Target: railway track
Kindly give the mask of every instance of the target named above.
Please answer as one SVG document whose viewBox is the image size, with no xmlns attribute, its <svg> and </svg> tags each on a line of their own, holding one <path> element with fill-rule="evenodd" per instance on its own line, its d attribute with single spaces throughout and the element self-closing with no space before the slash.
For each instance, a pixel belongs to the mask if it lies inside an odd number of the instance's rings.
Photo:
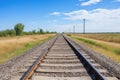
<svg viewBox="0 0 120 80">
<path fill-rule="evenodd" d="M 25 64 L 23 68 L 19 70 L 19 72 L 14 76 L 13 76 L 11 80 L 118 80 L 117 78 L 113 76 L 103 67 L 93 59 L 85 52 L 81 48 L 77 46 L 69 40 L 69 39 L 62 35 L 59 35 L 51 41 L 47 46 L 42 49 L 41 53 L 36 53 L 35 56 L 32 57 L 28 64 Z"/>
</svg>

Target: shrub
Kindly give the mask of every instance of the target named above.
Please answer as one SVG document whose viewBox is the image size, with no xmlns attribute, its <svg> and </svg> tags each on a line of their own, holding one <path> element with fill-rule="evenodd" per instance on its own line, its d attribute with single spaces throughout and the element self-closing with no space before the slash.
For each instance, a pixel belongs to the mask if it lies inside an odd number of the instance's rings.
<svg viewBox="0 0 120 80">
<path fill-rule="evenodd" d="M 16 33 L 16 35 L 21 35 L 23 33 L 24 25 L 21 23 L 19 23 L 15 25 L 14 29 Z"/>
</svg>

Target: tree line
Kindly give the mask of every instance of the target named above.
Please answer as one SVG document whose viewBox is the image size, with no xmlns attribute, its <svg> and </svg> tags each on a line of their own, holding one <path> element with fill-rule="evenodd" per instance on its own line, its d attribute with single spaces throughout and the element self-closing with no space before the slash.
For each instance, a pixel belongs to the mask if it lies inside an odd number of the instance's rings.
<svg viewBox="0 0 120 80">
<path fill-rule="evenodd" d="M 14 28 L 15 29 L 9 29 L 2 31 L 0 31 L 0 37 L 7 36 L 17 36 L 24 35 L 28 35 L 41 34 L 46 34 L 57 33 L 55 32 L 44 31 L 43 29 L 39 29 L 38 31 L 34 30 L 27 32 L 24 31 L 24 25 L 21 23 L 19 23 L 15 25 Z"/>
</svg>

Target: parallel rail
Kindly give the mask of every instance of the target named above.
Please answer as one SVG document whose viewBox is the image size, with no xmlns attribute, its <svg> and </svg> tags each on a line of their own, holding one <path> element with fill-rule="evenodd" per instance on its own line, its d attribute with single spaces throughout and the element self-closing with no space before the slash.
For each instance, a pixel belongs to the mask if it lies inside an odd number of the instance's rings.
<svg viewBox="0 0 120 80">
<path fill-rule="evenodd" d="M 29 68 L 23 75 L 20 79 L 21 80 L 28 80 L 34 72 L 34 70 L 38 67 L 38 63 L 39 65 L 40 63 L 44 58 L 48 52 L 55 42 L 57 40 L 58 36 L 57 36 L 53 42 L 53 43 L 50 44 L 47 48 L 43 50 L 36 60 L 34 62 L 32 65 L 32 66 L 29 67 Z"/>
<path fill-rule="evenodd" d="M 106 80 L 106 78 L 95 68 L 89 60 L 87 60 L 87 58 L 83 55 L 81 53 L 77 48 L 69 39 L 70 38 L 68 38 L 64 36 L 63 35 L 64 38 L 74 51 L 80 60 L 83 64 L 84 66 L 87 70 L 91 76 L 92 79 L 95 80 Z M 35 70 L 44 58 L 49 51 L 56 41 L 58 37 L 58 35 L 53 42 L 54 43 L 49 44 L 51 45 L 49 46 L 45 49 L 44 49 L 37 59 L 36 59 L 32 65 L 33 66 L 30 66 L 28 70 L 24 73 L 20 79 L 21 80 L 29 80 L 30 76 L 31 77 Z"/>
<path fill-rule="evenodd" d="M 87 70 L 92 74 L 90 74 L 94 80 L 98 79 L 101 80 L 106 80 L 104 76 L 95 68 L 89 60 L 88 61 L 86 57 L 85 59 L 85 56 L 81 54 L 81 53 L 71 41 L 70 43 L 70 40 L 64 36 L 64 38 L 73 49 L 75 50 L 76 54 L 77 56 L 78 54 L 78 56 L 83 63 L 85 67 L 86 65 Z"/>
</svg>

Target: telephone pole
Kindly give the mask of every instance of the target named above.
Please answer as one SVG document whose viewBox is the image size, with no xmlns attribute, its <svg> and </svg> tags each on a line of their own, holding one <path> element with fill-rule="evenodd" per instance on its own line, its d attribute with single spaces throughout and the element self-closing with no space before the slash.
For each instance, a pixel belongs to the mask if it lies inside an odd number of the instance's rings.
<svg viewBox="0 0 120 80">
<path fill-rule="evenodd" d="M 73 27 L 73 33 L 75 33 L 75 24 Z"/>
<path fill-rule="evenodd" d="M 83 34 L 85 34 L 85 19 L 83 19 Z"/>
</svg>

